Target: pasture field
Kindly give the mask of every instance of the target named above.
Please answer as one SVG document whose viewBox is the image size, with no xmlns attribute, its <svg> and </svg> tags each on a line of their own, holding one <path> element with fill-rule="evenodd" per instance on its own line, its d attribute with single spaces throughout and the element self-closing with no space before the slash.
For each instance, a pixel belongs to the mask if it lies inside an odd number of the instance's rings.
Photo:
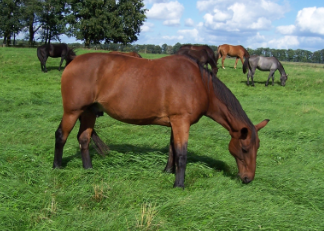
<svg viewBox="0 0 324 231">
<path fill-rule="evenodd" d="M 316 64 L 282 63 L 289 76 L 285 87 L 280 86 L 278 70 L 275 74 L 275 86 L 264 87 L 268 72 L 255 71 L 255 87 L 246 87 L 246 75 L 242 73 L 242 64 L 238 63 L 238 69 L 233 69 L 234 59 L 225 59 L 225 70 L 219 69 L 218 77 L 231 89 L 254 124 L 270 118 L 268 125 L 259 132 L 260 146 L 258 154 L 256 176 L 252 183 L 245 185 L 236 178 L 237 168 L 235 161 L 228 151 L 230 135 L 223 127 L 206 117 L 191 127 L 188 148 L 188 160 L 186 174 L 185 189 L 173 188 L 174 175 L 162 172 L 167 161 L 170 128 L 158 126 L 138 126 L 121 123 L 106 116 L 98 118 L 95 128 L 100 137 L 110 146 L 110 152 L 103 158 L 91 147 L 93 169 L 84 171 L 76 138 L 78 123 L 72 132 L 64 148 L 63 169 L 52 169 L 55 133 L 62 115 L 60 80 L 62 72 L 58 71 L 59 59 L 48 58 L 48 73 L 42 73 L 35 48 L 0 48 L 0 152 L 0 230 L 186 230 L 324 230 L 324 98 L 324 65 Z M 145 58 L 158 58 L 163 56 L 140 54 Z M 77 54 L 92 52 L 80 49 Z"/>
</svg>

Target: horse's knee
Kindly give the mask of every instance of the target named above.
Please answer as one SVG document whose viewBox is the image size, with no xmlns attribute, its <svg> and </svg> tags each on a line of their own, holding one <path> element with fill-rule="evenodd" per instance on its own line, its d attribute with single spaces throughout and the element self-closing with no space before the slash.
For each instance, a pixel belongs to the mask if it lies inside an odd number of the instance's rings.
<svg viewBox="0 0 324 231">
<path fill-rule="evenodd" d="M 83 134 L 82 135 L 78 135 L 78 139 L 80 147 L 82 150 L 87 149 L 88 149 L 88 148 L 90 141 L 90 137 L 87 136 Z"/>
</svg>

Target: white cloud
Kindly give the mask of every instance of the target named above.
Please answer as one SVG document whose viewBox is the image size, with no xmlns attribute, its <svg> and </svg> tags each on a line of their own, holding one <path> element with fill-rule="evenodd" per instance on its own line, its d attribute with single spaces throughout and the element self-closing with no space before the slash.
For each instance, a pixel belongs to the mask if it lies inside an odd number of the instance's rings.
<svg viewBox="0 0 324 231">
<path fill-rule="evenodd" d="M 280 26 L 276 27 L 278 33 L 285 35 L 297 35 L 313 37 L 319 36 L 323 36 L 324 34 L 324 23 L 323 25 L 324 17 L 324 7 L 312 7 L 308 8 L 304 8 L 298 12 L 295 23 L 294 25 Z"/>
<path fill-rule="evenodd" d="M 166 25 L 176 25 L 180 23 L 180 19 L 184 10 L 184 6 L 177 1 L 172 1 L 170 2 L 154 3 L 151 9 L 150 8 L 146 14 L 146 15 L 149 19 L 153 19 L 164 20 L 163 24 Z"/>
<path fill-rule="evenodd" d="M 316 34 L 324 35 L 324 23 L 323 25 L 324 17 L 324 7 L 318 7 L 320 8 L 315 7 L 311 7 L 309 8 L 305 8 L 299 11 L 297 15 L 296 21 L 296 25 L 302 33 L 303 32 L 308 32 Z"/>
<path fill-rule="evenodd" d="M 163 23 L 163 25 L 170 26 L 175 26 L 180 25 L 180 19 L 174 19 L 170 20 L 165 20 Z"/>
<path fill-rule="evenodd" d="M 199 35 L 199 31 L 196 29 L 193 29 L 189 30 L 179 30 L 178 33 L 184 37 L 188 38 L 186 39 L 191 38 L 198 42 L 198 41 L 202 41 L 202 39 Z"/>
<path fill-rule="evenodd" d="M 282 18 L 287 11 L 289 10 L 289 6 L 285 5 L 280 5 L 274 0 L 262 0 L 258 1 L 252 0 L 239 1 L 235 0 L 197 0 L 197 7 L 201 12 L 205 12 L 204 18 L 205 22 L 205 28 L 213 30 L 219 30 L 231 32 L 236 32 L 248 30 L 253 31 L 266 30 L 270 30 L 272 27 L 272 21 Z"/>
<path fill-rule="evenodd" d="M 152 23 L 146 22 L 145 21 L 141 27 L 141 32 L 146 32 L 151 31 L 151 28 L 155 25 Z"/>
<path fill-rule="evenodd" d="M 190 27 L 194 26 L 194 22 L 191 18 L 187 18 L 185 21 L 185 26 L 189 26 Z"/>
<path fill-rule="evenodd" d="M 297 36 L 284 36 L 284 37 L 277 39 L 270 40 L 268 43 L 269 46 L 273 48 L 280 49 L 287 49 L 293 47 L 298 47 L 298 46 L 300 43 Z"/>
<path fill-rule="evenodd" d="M 287 26 L 278 26 L 277 29 L 278 32 L 284 35 L 289 35 L 294 34 L 294 33 L 296 30 L 296 26 L 294 25 L 289 25 Z"/>
</svg>

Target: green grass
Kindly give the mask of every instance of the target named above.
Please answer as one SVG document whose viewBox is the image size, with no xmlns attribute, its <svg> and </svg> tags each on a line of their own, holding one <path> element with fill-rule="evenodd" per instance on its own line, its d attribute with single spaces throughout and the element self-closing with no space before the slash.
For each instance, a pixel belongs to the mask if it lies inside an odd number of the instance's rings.
<svg viewBox="0 0 324 231">
<path fill-rule="evenodd" d="M 234 177 L 237 172 L 236 160 L 228 153 L 229 133 L 218 124 L 205 117 L 191 127 L 188 148 L 188 160 L 186 174 L 185 190 L 172 188 L 175 175 L 163 173 L 167 158 L 170 128 L 158 126 L 136 126 L 122 123 L 105 116 L 97 120 L 96 129 L 101 138 L 108 144 L 111 150 L 105 158 L 99 156 L 91 146 L 91 153 L 94 169 L 83 171 L 78 142 L 76 138 L 77 128 L 73 130 L 64 148 L 64 169 L 52 169 L 54 150 L 54 134 L 59 124 L 62 114 L 60 87 L 61 74 L 58 70 L 59 59 L 48 58 L 48 73 L 42 73 L 35 49 L 0 48 L 0 115 L 1 120 L 0 139 L 0 230 L 324 230 L 324 224 L 324 137 L 324 103 L 323 99 L 324 79 L 324 65 L 292 63 L 283 63 L 289 77 L 285 87 L 279 86 L 279 72 L 275 73 L 275 86 L 263 86 L 269 73 L 257 71 L 255 75 L 255 87 L 246 86 L 246 75 L 242 74 L 242 66 L 239 62 L 237 70 L 233 69 L 234 59 L 225 59 L 225 70 L 219 69 L 219 77 L 237 97 L 251 120 L 256 124 L 265 119 L 270 119 L 269 124 L 259 132 L 261 144 L 258 154 L 256 177 L 252 183 L 244 185 Z M 140 54 L 145 58 L 157 58 L 163 55 Z M 77 54 L 91 52 L 80 49 Z"/>
</svg>

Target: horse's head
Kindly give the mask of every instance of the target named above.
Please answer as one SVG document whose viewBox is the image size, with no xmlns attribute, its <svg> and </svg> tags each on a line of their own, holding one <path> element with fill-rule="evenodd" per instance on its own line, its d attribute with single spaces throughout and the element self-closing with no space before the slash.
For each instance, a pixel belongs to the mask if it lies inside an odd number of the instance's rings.
<svg viewBox="0 0 324 231">
<path fill-rule="evenodd" d="M 280 79 L 282 87 L 283 85 L 284 87 L 288 78 L 288 73 L 286 76 L 286 74 L 282 74 L 284 75 L 281 75 Z"/>
<path fill-rule="evenodd" d="M 215 66 L 213 69 L 212 67 L 212 71 L 216 77 L 218 70 L 217 66 L 216 68 Z"/>
<path fill-rule="evenodd" d="M 241 179 L 243 183 L 248 183 L 253 180 L 255 175 L 256 165 L 257 149 L 258 151 L 260 141 L 258 137 L 258 131 L 265 126 L 266 126 L 269 120 L 265 120 L 257 125 L 255 125 L 253 129 L 247 127 L 243 127 L 240 131 L 231 134 L 232 138 L 229 144 L 229 150 L 236 160 L 239 172 L 238 175 Z"/>
</svg>

